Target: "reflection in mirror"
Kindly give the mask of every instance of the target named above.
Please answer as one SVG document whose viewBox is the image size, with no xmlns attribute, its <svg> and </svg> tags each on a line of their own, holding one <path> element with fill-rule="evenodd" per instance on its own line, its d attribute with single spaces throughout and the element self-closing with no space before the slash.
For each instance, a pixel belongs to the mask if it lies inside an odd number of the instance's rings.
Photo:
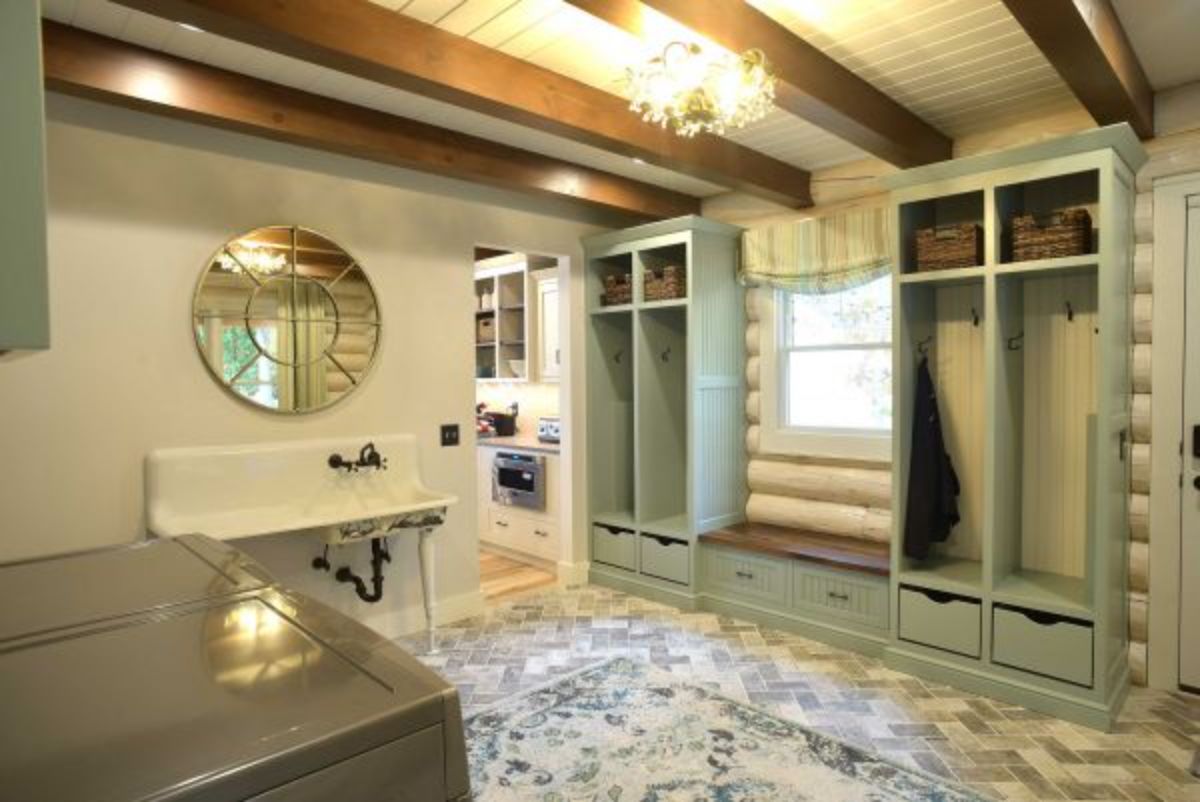
<svg viewBox="0 0 1200 802">
<path fill-rule="evenodd" d="M 364 271 L 346 251 L 320 234 L 293 225 L 256 229 L 225 244 L 209 261 L 197 287 L 193 308 L 194 335 L 200 352 L 213 375 L 237 396 L 271 410 L 303 413 L 333 404 L 360 383 L 370 368 L 378 343 L 380 320 L 375 293 Z"/>
</svg>

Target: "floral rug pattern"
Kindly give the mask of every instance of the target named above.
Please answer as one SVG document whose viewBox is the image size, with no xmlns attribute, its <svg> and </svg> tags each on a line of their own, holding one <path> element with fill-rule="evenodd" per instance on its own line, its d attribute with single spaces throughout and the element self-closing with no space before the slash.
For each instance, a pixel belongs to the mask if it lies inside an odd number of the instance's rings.
<svg viewBox="0 0 1200 802">
<path fill-rule="evenodd" d="M 474 801 L 483 802 L 762 802 L 891 802 L 981 802 L 977 795 L 912 770 L 896 766 L 875 755 L 673 677 L 670 673 L 634 660 L 619 658 L 591 667 L 467 719 L 466 730 Z"/>
</svg>

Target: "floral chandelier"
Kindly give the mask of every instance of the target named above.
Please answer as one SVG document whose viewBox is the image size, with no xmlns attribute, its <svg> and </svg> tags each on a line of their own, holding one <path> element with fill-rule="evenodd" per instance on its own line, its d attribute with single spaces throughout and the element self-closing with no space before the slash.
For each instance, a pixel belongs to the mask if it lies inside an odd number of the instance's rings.
<svg viewBox="0 0 1200 802">
<path fill-rule="evenodd" d="M 217 257 L 217 261 L 225 271 L 232 273 L 242 273 L 246 269 L 262 275 L 272 275 L 283 272 L 287 267 L 287 256 L 282 253 L 273 253 L 266 248 L 251 246 L 235 246 L 231 249 L 223 250 Z"/>
<path fill-rule="evenodd" d="M 661 54 L 640 67 L 628 69 L 627 77 L 631 98 L 630 109 L 640 114 L 643 120 L 670 128 L 680 136 L 691 137 L 700 132 L 723 134 L 728 128 L 740 128 L 763 117 L 772 109 L 775 95 L 775 77 L 770 74 L 765 56 L 760 50 L 753 49 L 740 54 L 706 55 L 698 44 L 675 41 L 667 45 Z"/>
</svg>

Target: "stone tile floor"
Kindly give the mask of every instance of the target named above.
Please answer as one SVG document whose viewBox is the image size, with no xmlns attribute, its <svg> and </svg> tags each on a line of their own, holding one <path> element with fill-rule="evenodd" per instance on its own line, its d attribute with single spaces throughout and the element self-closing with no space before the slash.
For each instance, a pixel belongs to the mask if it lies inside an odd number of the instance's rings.
<svg viewBox="0 0 1200 802">
<path fill-rule="evenodd" d="M 710 613 L 691 613 L 607 589 L 589 586 L 579 589 L 539 592 L 506 600 L 488 608 L 484 615 L 438 629 L 438 652 L 427 653 L 423 634 L 399 642 L 458 686 L 468 714 L 500 699 L 549 682 L 557 675 L 619 655 L 649 661 L 678 675 L 908 764 L 959 781 L 1000 800 L 1200 800 L 1200 782 L 1186 770 L 1200 736 L 1200 701 L 1180 694 L 1134 689 L 1114 733 L 1104 733 L 887 669 L 880 661 L 787 633 Z"/>
</svg>

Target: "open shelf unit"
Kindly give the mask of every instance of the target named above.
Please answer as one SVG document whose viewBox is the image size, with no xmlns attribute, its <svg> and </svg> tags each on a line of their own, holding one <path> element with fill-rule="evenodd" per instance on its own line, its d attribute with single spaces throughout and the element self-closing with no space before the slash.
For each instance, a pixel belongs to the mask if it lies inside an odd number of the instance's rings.
<svg viewBox="0 0 1200 802">
<path fill-rule="evenodd" d="M 586 238 L 586 296 L 588 300 L 588 417 L 589 504 L 592 529 L 592 579 L 620 587 L 636 586 L 677 600 L 691 598 L 695 585 L 696 535 L 743 519 L 745 491 L 742 433 L 744 394 L 744 296 L 735 279 L 735 256 L 740 229 L 695 217 L 686 217 Z M 681 279 L 680 297 L 645 301 L 645 281 L 670 265 Z M 631 278 L 631 302 L 605 306 L 604 278 L 611 275 Z"/>
<path fill-rule="evenodd" d="M 546 257 L 516 253 L 509 253 L 476 262 L 474 275 L 476 355 L 475 375 L 477 381 L 529 381 L 531 366 L 530 354 L 537 353 L 531 338 L 536 336 L 533 314 L 536 310 L 531 272 L 551 266 L 553 261 Z"/>
<path fill-rule="evenodd" d="M 1112 721 L 1127 682 L 1126 570 L 1129 398 L 1128 352 L 1130 340 L 1128 298 L 1132 258 L 1133 175 L 1146 156 L 1126 126 L 1116 126 L 1020 149 L 917 168 L 890 178 L 900 268 L 895 279 L 893 595 L 898 598 L 889 657 L 895 665 L 945 681 L 987 682 L 988 692 L 1061 716 L 1104 726 Z M 923 355 L 932 370 L 946 448 L 960 480 L 959 523 L 926 560 L 910 559 L 903 549 L 912 447 L 914 386 Z M 1018 214 L 1044 215 L 1080 207 L 1088 209 L 1093 228 L 1088 250 L 1075 256 L 1013 261 L 1011 220 Z M 983 260 L 979 267 L 916 273 L 912 242 L 916 228 L 945 222 L 978 222 L 983 231 Z"/>
</svg>

